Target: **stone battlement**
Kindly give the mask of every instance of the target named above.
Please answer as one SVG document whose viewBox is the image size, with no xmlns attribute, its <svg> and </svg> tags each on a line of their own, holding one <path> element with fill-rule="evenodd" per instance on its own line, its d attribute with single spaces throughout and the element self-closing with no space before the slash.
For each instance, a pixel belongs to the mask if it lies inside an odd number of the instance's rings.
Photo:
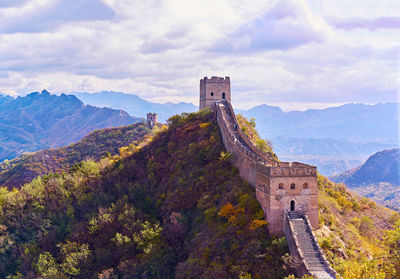
<svg viewBox="0 0 400 279">
<path fill-rule="evenodd" d="M 236 117 L 230 102 L 230 82 L 228 77 L 224 78 L 213 77 L 209 80 L 206 76 L 200 83 L 200 109 L 209 107 L 215 112 L 217 123 L 220 129 L 222 140 L 227 151 L 231 153 L 231 162 L 240 170 L 240 176 L 256 188 L 256 196 L 264 212 L 270 235 L 286 235 L 291 255 L 300 259 L 301 265 L 296 268 L 299 275 L 311 274 L 319 278 L 334 278 L 334 274 L 319 249 L 312 231 L 312 227 L 318 227 L 318 203 L 317 172 L 316 167 L 298 162 L 281 162 L 264 153 L 255 146 L 239 127 Z M 300 222 L 295 223 L 288 219 L 289 215 L 294 217 L 303 216 Z M 229 89 L 229 99 L 225 96 Z M 305 244 L 309 250 L 304 251 Z M 316 259 L 322 263 L 315 263 Z M 297 228 L 291 228 L 297 224 Z"/>
<path fill-rule="evenodd" d="M 279 162 L 277 167 L 271 167 L 270 175 L 273 176 L 316 176 L 317 172 L 316 167 L 307 165 L 301 164 L 301 166 L 291 165 L 293 166 L 287 165 L 289 166 L 282 166 Z"/>
<path fill-rule="evenodd" d="M 283 235 L 284 212 L 287 210 L 298 210 L 305 213 L 310 217 L 311 223 L 314 227 L 318 227 L 318 204 L 317 181 L 317 174 L 316 167 L 297 162 L 280 162 L 271 158 L 259 150 L 238 127 L 236 118 L 231 104 L 226 99 L 216 103 L 216 112 L 218 125 L 220 128 L 223 141 L 226 148 L 232 155 L 232 162 L 240 171 L 240 175 L 256 188 L 256 195 L 265 213 L 269 226 L 269 233 Z"/>
<path fill-rule="evenodd" d="M 226 76 L 225 78 L 221 77 L 213 76 L 210 78 L 208 78 L 207 76 L 200 80 L 200 86 L 201 84 L 210 83 L 225 83 L 230 84 L 230 77 Z"/>
</svg>

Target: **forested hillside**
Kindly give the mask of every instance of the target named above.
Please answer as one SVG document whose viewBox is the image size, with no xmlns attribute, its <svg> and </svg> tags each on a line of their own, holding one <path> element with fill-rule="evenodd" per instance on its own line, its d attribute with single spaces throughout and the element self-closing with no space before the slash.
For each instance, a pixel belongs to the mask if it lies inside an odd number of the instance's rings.
<svg viewBox="0 0 400 279">
<path fill-rule="evenodd" d="M 319 199 L 319 217 L 320 229 L 315 232 L 320 244 L 333 268 L 341 274 L 346 279 L 383 278 L 400 278 L 400 214 L 387 208 L 383 207 L 368 199 L 348 190 L 343 184 L 337 184 L 320 175 L 318 181 Z"/>
<path fill-rule="evenodd" d="M 253 187 L 241 179 L 237 169 L 230 164 L 230 155 L 223 148 L 218 127 L 209 112 L 203 111 L 198 113 L 175 116 L 169 120 L 169 127 L 152 138 L 148 138 L 140 145 L 120 149 L 120 155 L 104 157 L 99 163 L 84 161 L 69 171 L 38 178 L 16 190 L 0 189 L 0 277 L 9 279 L 32 278 L 273 278 L 283 278 L 290 274 L 290 259 L 285 238 L 269 238 L 263 212 L 256 199 Z M 320 193 L 320 223 L 322 228 L 319 232 L 321 243 L 333 265 L 347 278 L 365 278 L 364 274 L 378 274 L 374 278 L 394 278 L 396 265 L 394 255 L 385 252 L 400 250 L 394 245 L 400 237 L 400 222 L 395 230 L 389 232 L 398 217 L 390 210 L 381 208 L 368 200 L 355 197 L 342 186 L 334 184 L 321 177 L 318 181 Z M 385 266 L 379 261 L 383 256 L 385 260 Z"/>
<path fill-rule="evenodd" d="M 62 148 L 44 150 L 33 153 L 23 155 L 10 161 L 6 160 L 0 164 L 0 185 L 10 187 L 18 187 L 33 180 L 34 178 L 51 173 L 64 171 L 83 160 L 92 160 L 96 161 L 105 156 L 112 156 L 118 154 L 119 148 L 140 142 L 147 135 L 152 131 L 145 124 L 141 122 L 132 125 L 115 128 L 108 128 L 94 131 L 78 142 Z"/>
<path fill-rule="evenodd" d="M 0 276 L 12 278 L 221 278 L 233 278 L 252 274 L 258 278 L 282 278 L 288 274 L 283 264 L 287 250 L 284 239 L 268 239 L 262 211 L 255 198 L 253 188 L 241 179 L 236 168 L 232 167 L 229 161 L 229 154 L 223 152 L 218 128 L 211 120 L 211 115 L 202 113 L 185 117 L 179 116 L 172 118 L 168 130 L 159 134 L 154 140 L 138 151 L 124 150 L 121 157 L 105 158 L 98 164 L 91 161 L 83 163 L 72 172 L 52 175 L 39 178 L 17 190 L 10 191 L 3 187 L 0 194 L 2 251 L 0 255 Z"/>
<path fill-rule="evenodd" d="M 51 94 L 44 90 L 41 93 L 37 92 L 31 93 L 26 96 L 14 98 L 7 96 L 0 95 L 0 161 L 7 159 L 12 159 L 17 157 L 24 152 L 31 152 L 47 148 L 59 147 L 70 144 L 79 140 L 92 131 L 97 129 L 127 125 L 141 121 L 142 119 L 130 116 L 124 111 L 105 108 L 101 108 L 85 105 L 78 99 L 75 96 L 63 94 L 59 96 Z"/>
</svg>

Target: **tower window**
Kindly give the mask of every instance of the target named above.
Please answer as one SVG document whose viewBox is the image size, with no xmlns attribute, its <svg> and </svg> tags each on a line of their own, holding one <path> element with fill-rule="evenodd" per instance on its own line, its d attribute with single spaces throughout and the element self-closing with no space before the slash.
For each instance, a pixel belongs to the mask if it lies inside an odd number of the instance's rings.
<svg viewBox="0 0 400 279">
<path fill-rule="evenodd" d="M 308 189 L 308 184 L 306 183 L 303 184 L 303 189 Z"/>
<path fill-rule="evenodd" d="M 223 92 L 222 95 L 222 99 L 225 99 L 225 92 Z"/>
<path fill-rule="evenodd" d="M 295 189 L 295 184 L 293 182 L 290 187 L 292 188 L 290 189 Z"/>
<path fill-rule="evenodd" d="M 214 96 L 214 94 L 215 93 L 211 92 L 211 96 Z"/>
<path fill-rule="evenodd" d="M 284 184 L 282 183 L 280 183 L 278 187 L 280 189 L 284 189 Z"/>
</svg>

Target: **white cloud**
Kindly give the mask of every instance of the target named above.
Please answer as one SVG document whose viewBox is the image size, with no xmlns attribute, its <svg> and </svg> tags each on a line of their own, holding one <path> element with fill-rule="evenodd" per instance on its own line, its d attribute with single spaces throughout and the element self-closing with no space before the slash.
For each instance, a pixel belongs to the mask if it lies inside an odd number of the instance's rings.
<svg viewBox="0 0 400 279">
<path fill-rule="evenodd" d="M 24 33 L 33 32 L 38 32 L 52 30 L 66 22 L 75 21 L 87 21 L 113 19 L 114 11 L 99 0 L 81 0 L 77 1 L 63 0 L 31 0 L 21 7 L 14 7 L 5 9 L 0 12 L 0 20 L 2 23 L 0 26 L 0 33 L 15 33 L 20 32 Z"/>
<path fill-rule="evenodd" d="M 76 91 L 90 91 L 111 90 L 137 94 L 153 101 L 190 101 L 197 104 L 199 79 L 207 75 L 231 76 L 234 103 L 241 107 L 265 103 L 275 104 L 290 103 L 292 107 L 304 103 L 304 107 L 326 103 L 394 101 L 400 83 L 397 74 L 399 66 L 399 43 L 393 34 L 393 30 L 379 29 L 374 32 L 356 29 L 346 30 L 333 28 L 326 23 L 331 18 L 342 18 L 347 9 L 349 19 L 358 17 L 370 19 L 382 17 L 383 11 L 388 11 L 388 16 L 396 16 L 389 4 L 396 6 L 396 2 L 384 1 L 386 8 L 380 8 L 372 13 L 373 5 L 359 5 L 346 1 L 335 1 L 337 8 L 329 1 L 312 0 L 304 1 L 293 0 L 255 1 L 251 4 L 237 0 L 230 1 L 158 0 L 143 1 L 121 0 L 86 0 L 82 1 L 46 0 L 32 0 L 18 3 L 14 6 L 0 6 L 0 21 L 8 23 L 0 27 L 6 33 L 0 34 L 0 92 L 25 94 L 45 88 L 56 93 Z M 91 14 L 81 11 L 78 5 L 89 5 L 101 9 Z M 219 46 L 219 52 L 210 51 L 210 46 Z"/>
<path fill-rule="evenodd" d="M 234 32 L 226 34 L 223 38 L 220 38 L 212 48 L 214 50 L 218 52 L 242 52 L 246 53 L 254 51 L 260 51 L 277 49 L 284 50 L 294 48 L 306 44 L 314 42 L 322 42 L 327 32 L 329 32 L 329 28 L 325 22 L 319 17 L 313 16 L 303 1 L 281 0 L 274 6 L 260 16 L 246 23 Z"/>
</svg>

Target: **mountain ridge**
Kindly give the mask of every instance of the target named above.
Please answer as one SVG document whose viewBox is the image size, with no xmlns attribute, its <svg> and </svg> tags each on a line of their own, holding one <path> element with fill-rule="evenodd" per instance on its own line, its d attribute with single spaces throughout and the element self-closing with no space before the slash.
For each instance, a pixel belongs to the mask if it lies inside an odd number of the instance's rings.
<svg viewBox="0 0 400 279">
<path fill-rule="evenodd" d="M 370 156 L 364 163 L 357 167 L 347 171 L 339 175 L 333 176 L 332 175 L 331 179 L 336 182 L 342 182 L 349 186 L 349 187 L 360 186 L 371 184 L 378 184 L 382 182 L 385 182 L 400 186 L 400 149 L 397 148 L 380 151 Z"/>
<path fill-rule="evenodd" d="M 25 96 L 13 97 L 0 97 L 0 134 L 0 161 L 6 159 L 11 159 L 16 157 L 24 152 L 30 152 L 51 147 L 57 147 L 69 144 L 78 141 L 90 132 L 96 129 L 114 126 L 121 126 L 130 124 L 141 121 L 142 119 L 129 116 L 125 111 L 106 108 L 97 108 L 92 106 L 84 105 L 82 101 L 72 95 L 61 94 L 61 95 L 53 95 L 44 89 L 42 92 L 33 92 Z"/>
<path fill-rule="evenodd" d="M 398 103 L 381 103 L 373 105 L 369 105 L 358 103 L 351 103 L 336 107 L 331 107 L 319 110 L 315 109 L 311 109 L 304 111 L 296 111 L 284 112 L 275 108 L 277 107 L 259 106 L 240 112 L 249 118 L 254 117 L 258 122 L 258 128 L 259 132 L 263 137 L 267 136 L 271 138 L 280 136 L 302 138 L 325 138 L 327 137 L 340 140 L 363 143 L 368 142 L 393 143 L 398 144 L 397 123 Z"/>
<path fill-rule="evenodd" d="M 159 121 L 164 122 L 171 116 L 185 112 L 190 113 L 198 110 L 198 107 L 190 103 L 181 102 L 175 103 L 168 102 L 163 104 L 147 101 L 134 94 L 128 94 L 120 92 L 108 91 L 103 91 L 94 93 L 80 92 L 74 92 L 70 93 L 81 99 L 84 103 L 101 107 L 109 107 L 117 109 L 122 109 L 128 112 L 129 114 L 138 116 L 145 117 L 147 112 L 154 112 L 158 113 Z"/>
</svg>

